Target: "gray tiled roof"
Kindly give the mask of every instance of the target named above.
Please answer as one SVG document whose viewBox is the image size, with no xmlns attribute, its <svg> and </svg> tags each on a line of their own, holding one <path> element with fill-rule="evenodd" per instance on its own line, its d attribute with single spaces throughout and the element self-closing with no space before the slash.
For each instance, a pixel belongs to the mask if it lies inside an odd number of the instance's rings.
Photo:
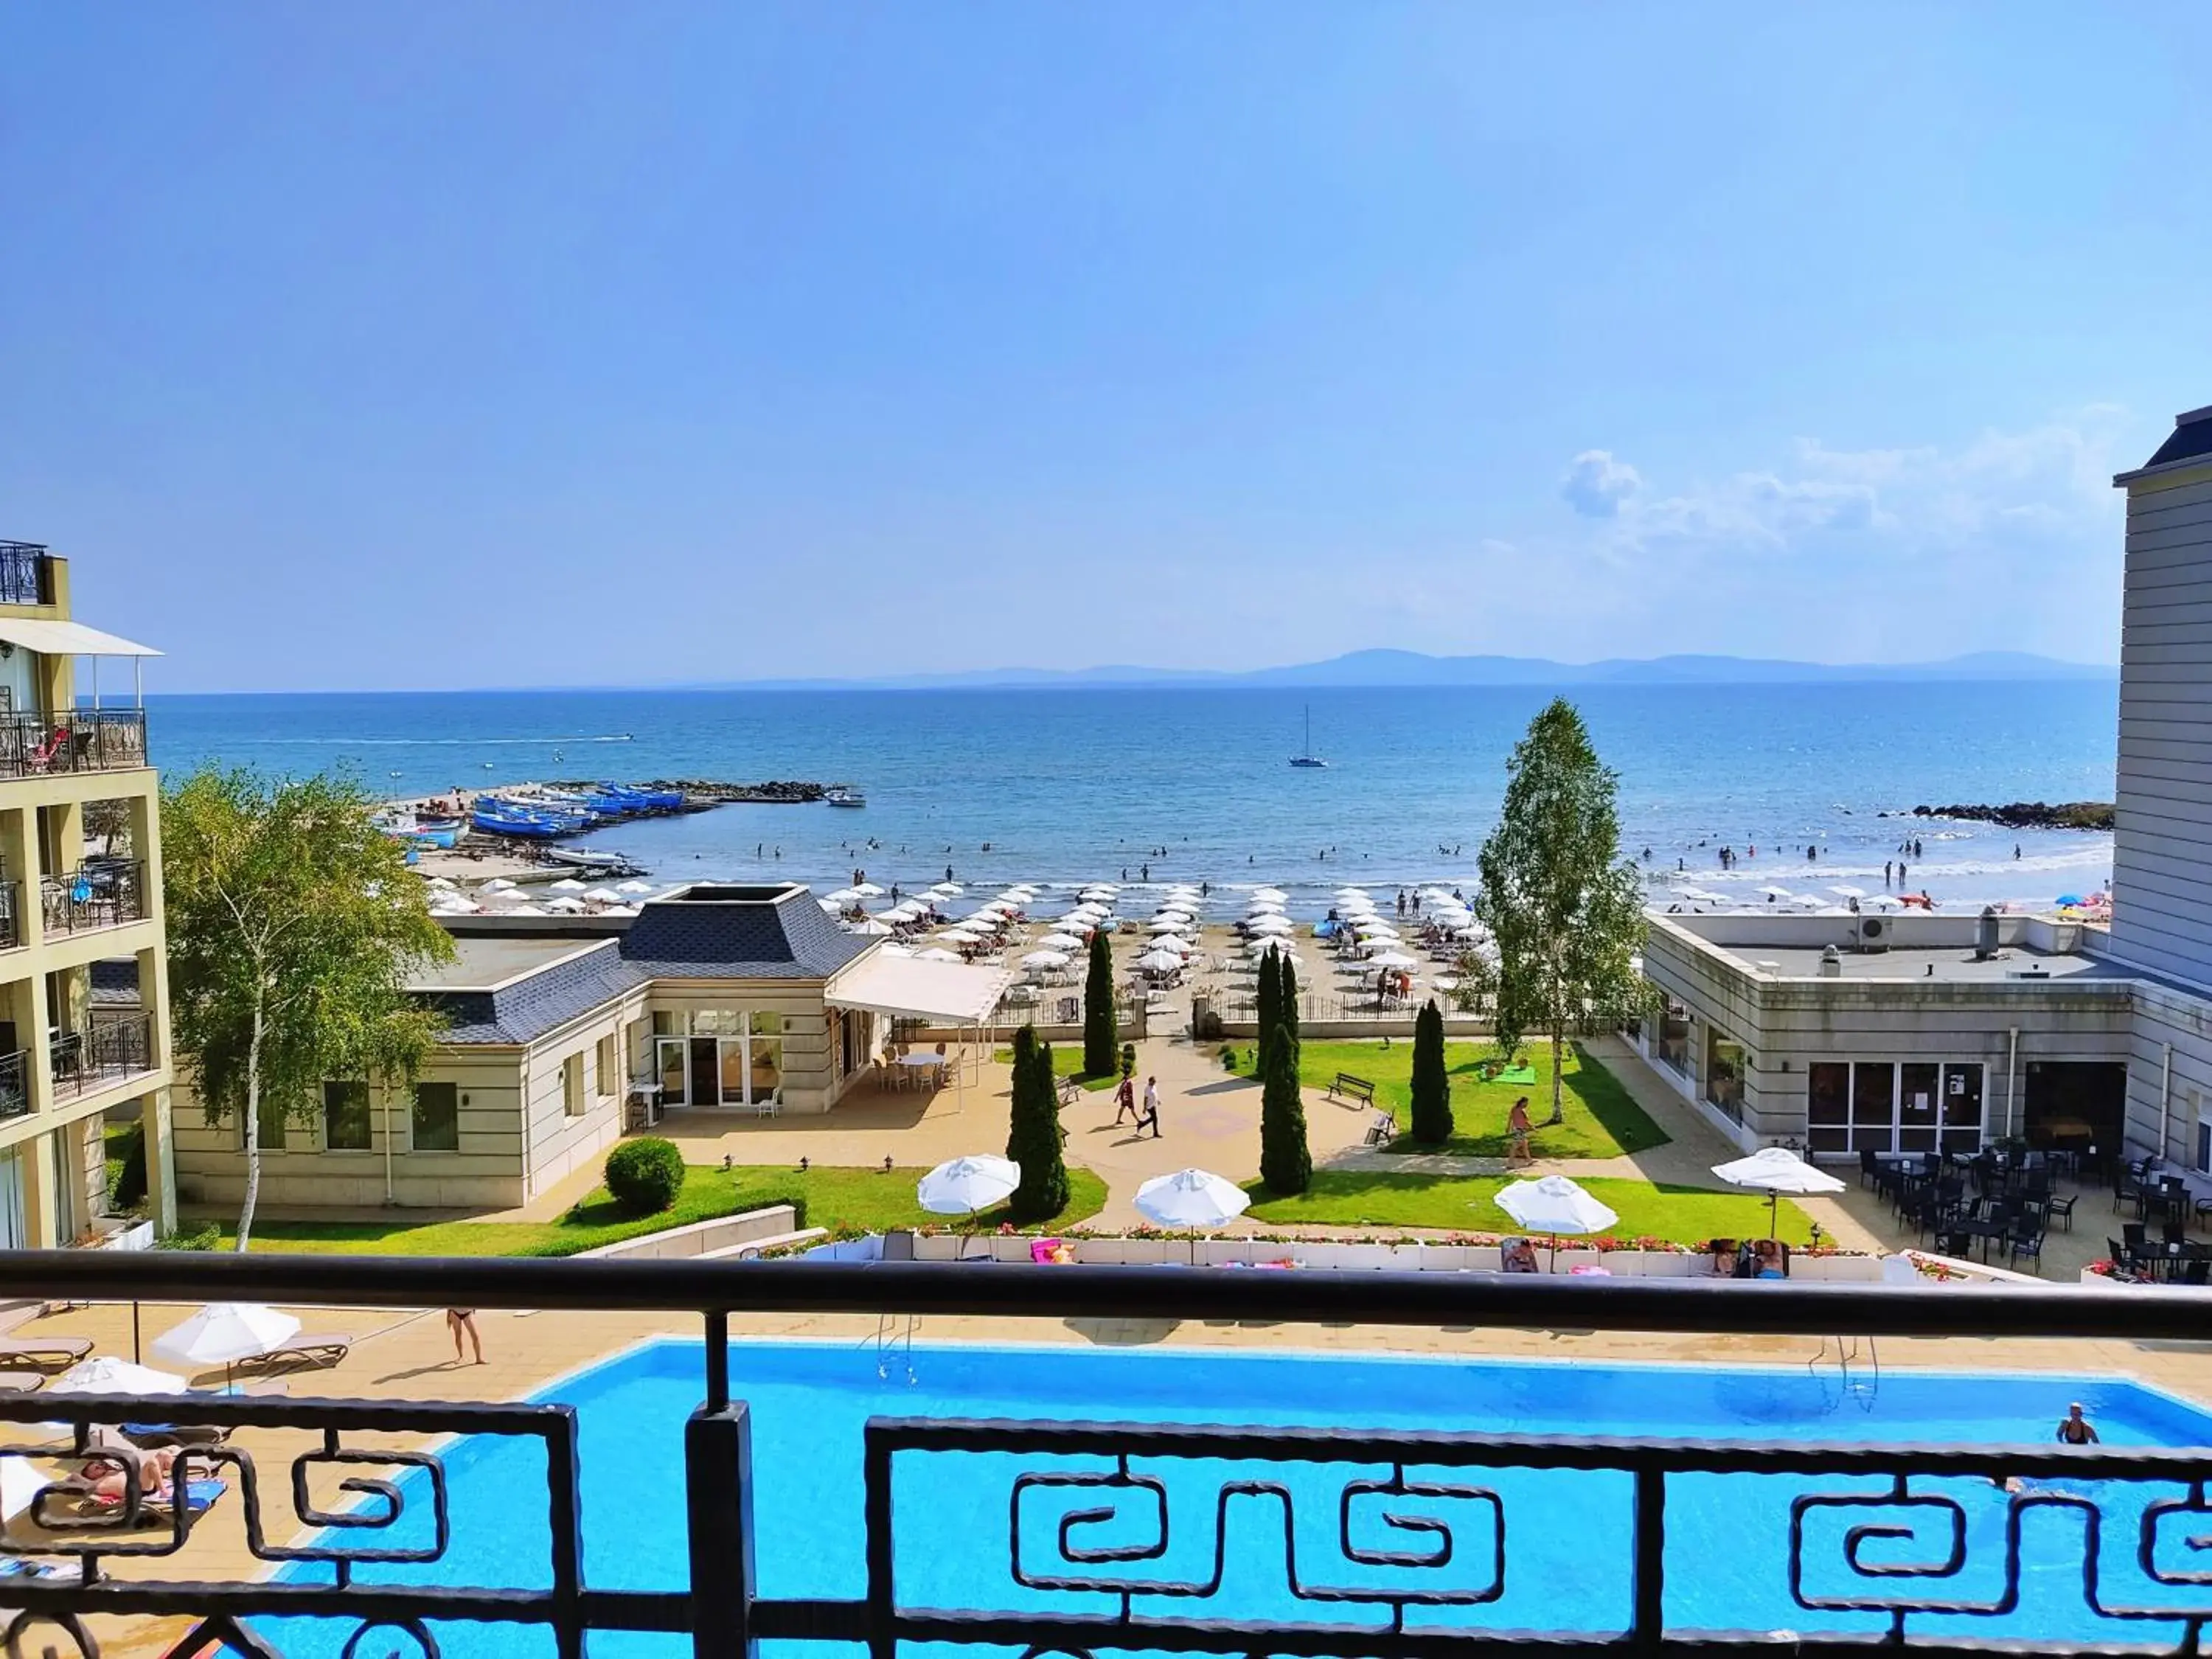
<svg viewBox="0 0 2212 1659">
<path fill-rule="evenodd" d="M 867 949 L 870 940 L 843 933 L 823 914 L 806 890 L 725 887 L 702 884 L 669 898 L 649 902 L 620 936 L 493 989 L 423 990 L 416 994 L 420 1000 L 445 1012 L 450 1023 L 440 1040 L 453 1045 L 524 1044 L 655 979 L 750 979 L 823 981 Z"/>
</svg>

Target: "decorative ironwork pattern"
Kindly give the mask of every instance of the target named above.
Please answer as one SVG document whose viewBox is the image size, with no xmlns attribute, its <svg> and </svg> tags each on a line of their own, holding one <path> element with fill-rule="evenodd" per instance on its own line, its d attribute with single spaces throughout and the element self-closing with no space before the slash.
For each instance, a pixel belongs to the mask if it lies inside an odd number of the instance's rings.
<svg viewBox="0 0 2212 1659">
<path fill-rule="evenodd" d="M 52 604 L 52 564 L 46 545 L 13 540 L 0 540 L 0 604 L 13 605 L 39 605 Z"/>
</svg>

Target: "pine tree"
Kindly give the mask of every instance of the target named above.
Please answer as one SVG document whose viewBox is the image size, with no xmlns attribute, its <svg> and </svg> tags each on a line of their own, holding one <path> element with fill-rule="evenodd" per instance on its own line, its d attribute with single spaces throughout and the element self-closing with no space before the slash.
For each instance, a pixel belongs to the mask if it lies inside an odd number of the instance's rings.
<svg viewBox="0 0 2212 1659">
<path fill-rule="evenodd" d="M 1259 1036 L 1255 1057 L 1255 1072 L 1265 1081 L 1273 1040 L 1281 1019 L 1279 960 L 1278 950 L 1271 944 L 1261 957 L 1257 992 L 1257 1019 Z"/>
<path fill-rule="evenodd" d="M 1450 1137 L 1454 1126 L 1449 1098 L 1450 1086 L 1445 1060 L 1443 1017 L 1433 999 L 1425 1004 L 1416 1019 L 1412 1060 L 1410 1133 L 1413 1139 L 1429 1145 L 1441 1144 Z"/>
<path fill-rule="evenodd" d="M 1107 936 L 1103 931 L 1092 933 L 1085 993 L 1083 1075 L 1089 1078 L 1109 1078 L 1116 1073 L 1119 1041 L 1112 957 Z"/>
<path fill-rule="evenodd" d="M 1261 1177 L 1270 1192 L 1279 1196 L 1304 1193 L 1311 1182 L 1312 1163 L 1295 1065 L 1295 1045 L 1287 1030 L 1279 1026 L 1267 1045 L 1261 1107 Z"/>
<path fill-rule="evenodd" d="M 1021 1181 L 1007 1203 L 1012 1218 L 1019 1222 L 1043 1220 L 1058 1214 L 1068 1204 L 1069 1183 L 1063 1155 L 1064 1134 L 1060 1122 L 1057 1087 L 1049 1045 L 1039 1040 L 1033 1025 L 1024 1025 L 1013 1036 L 1012 1118 L 1006 1156 L 1021 1168 Z"/>
</svg>

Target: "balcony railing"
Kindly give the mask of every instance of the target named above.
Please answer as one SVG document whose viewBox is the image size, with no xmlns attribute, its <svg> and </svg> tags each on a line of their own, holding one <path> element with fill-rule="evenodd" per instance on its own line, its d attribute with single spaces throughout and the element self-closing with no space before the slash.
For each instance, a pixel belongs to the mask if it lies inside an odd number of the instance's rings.
<svg viewBox="0 0 2212 1659">
<path fill-rule="evenodd" d="M 90 1659 L 88 1614 L 185 1615 L 197 1622 L 173 1651 L 268 1654 L 294 1635 L 243 1621 L 288 1615 L 316 1621 L 315 1650 L 436 1656 L 468 1620 L 543 1627 L 562 1659 L 582 1659 L 592 1632 L 688 1634 L 695 1659 L 744 1659 L 764 1640 L 855 1644 L 887 1656 L 923 1642 L 1031 1656 L 1142 1652 L 1431 1659 L 1591 1656 L 2079 1653 L 2083 1639 L 2035 1621 L 2099 1620 L 2098 1651 L 2196 1655 L 2208 1609 L 2199 1551 L 2212 1449 L 1636 1438 L 1060 1421 L 1042 1401 L 1026 1422 L 876 1417 L 864 1427 L 854 1595 L 763 1595 L 755 1544 L 788 1519 L 756 1504 L 747 1406 L 732 1396 L 728 1314 L 817 1312 L 1759 1334 L 2206 1340 L 2203 1298 L 2177 1294 L 1432 1275 L 895 1264 L 356 1258 L 0 1253 L 0 1285 L 33 1299 L 695 1312 L 705 1334 L 700 1403 L 683 1427 L 683 1491 L 632 1486 L 635 1500 L 685 1517 L 686 1544 L 656 1589 L 587 1583 L 575 1409 L 564 1406 L 193 1395 L 175 1486 L 219 1474 L 234 1491 L 213 1558 L 185 1556 L 195 1512 L 143 1503 L 131 1476 L 118 1504 L 87 1514 L 51 1484 L 28 1497 L 37 1531 L 9 1548 L 64 1571 L 0 1586 L 23 1616 L 9 1645 L 44 1621 Z M 143 1395 L 0 1394 L 0 1438 L 25 1449 L 29 1424 L 65 1424 L 82 1457 L 95 1426 L 143 1419 Z M 1781 1528 L 1735 1552 L 1691 1547 L 1731 1521 L 1713 1516 L 1712 1475 L 1778 1477 L 1791 1495 Z M 456 1503 L 440 1435 L 489 1435 L 529 1443 L 529 1463 L 503 1462 L 496 1505 Z M 1537 1586 L 1544 1627 L 1503 1632 L 1477 1624 L 1512 1580 L 1521 1597 L 1564 1524 L 1584 1527 L 1575 1582 Z M 1231 1516 L 1282 1540 L 1266 1585 L 1224 1586 Z M 1707 1629 L 1679 1617 L 1697 1592 L 1730 1608 L 1795 1607 L 1789 1631 Z M 2081 1571 L 2038 1571 L 2023 1635 L 2023 1519 L 2045 1547 L 2062 1533 Z M 287 1466 L 264 1471 L 247 1447 L 208 1431 L 312 1430 Z M 500 1583 L 392 1582 L 392 1563 L 428 1576 L 460 1558 L 500 1561 Z M 944 1524 L 946 1493 L 970 1481 L 986 1523 Z M 951 1554 L 969 1558 L 972 1607 L 942 1605 Z M 1547 1504 L 1562 1482 L 1601 1518 L 1568 1521 Z M 1970 1527 L 1960 1495 L 1969 1483 L 2004 1522 Z M 342 1476 L 353 1501 L 313 1503 L 309 1482 Z M 1227 1616 L 1257 1588 L 1273 1610 L 1265 1621 Z M 150 1577 L 111 1574 L 123 1554 L 159 1557 Z M 455 1529 L 507 1525 L 491 1548 Z M 236 1560 L 232 1576 L 194 1580 L 188 1571 Z"/>
<path fill-rule="evenodd" d="M 150 1016 L 139 1014 L 95 1015 L 86 1028 L 58 1031 L 51 1042 L 50 1062 L 56 1097 L 73 1097 L 154 1067 Z"/>
<path fill-rule="evenodd" d="M 0 714 L 0 778 L 131 769 L 148 765 L 146 720 L 143 708 L 105 709 L 82 708 L 55 714 L 18 713 Z"/>
<path fill-rule="evenodd" d="M 53 604 L 52 563 L 46 545 L 11 540 L 0 540 L 0 604 L 13 605 L 35 605 Z"/>
<path fill-rule="evenodd" d="M 20 1050 L 0 1057 L 0 1121 L 27 1115 L 32 1105 L 28 1085 L 31 1056 L 27 1051 Z"/>
<path fill-rule="evenodd" d="M 136 860 L 112 860 L 88 862 L 72 872 L 41 878 L 43 926 L 49 934 L 67 934 L 118 926 L 145 919 L 148 913 L 144 863 Z"/>
</svg>

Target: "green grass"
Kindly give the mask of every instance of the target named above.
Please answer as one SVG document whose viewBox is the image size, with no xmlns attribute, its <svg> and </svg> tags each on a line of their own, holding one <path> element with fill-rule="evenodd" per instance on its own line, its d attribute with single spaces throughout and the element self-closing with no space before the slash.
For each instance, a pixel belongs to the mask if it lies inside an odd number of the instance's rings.
<svg viewBox="0 0 2212 1659">
<path fill-rule="evenodd" d="M 603 1188 L 588 1195 L 568 1217 L 550 1223 L 438 1222 L 264 1222 L 255 1224 L 252 1246 L 254 1252 L 447 1255 L 561 1256 L 653 1232 L 786 1201 L 804 1201 L 804 1225 L 877 1231 L 948 1221 L 923 1211 L 915 1197 L 918 1170 L 817 1167 L 803 1173 L 778 1168 L 690 1166 L 676 1205 L 659 1215 L 638 1219 L 622 1216 Z M 1070 1225 L 1097 1213 L 1105 1204 L 1106 1183 L 1088 1170 L 1070 1167 L 1070 1204 L 1050 1224 Z M 981 1212 L 977 1224 L 991 1230 L 1006 1218 L 1002 1209 Z M 234 1223 L 224 1224 L 222 1249 L 234 1244 Z"/>
<path fill-rule="evenodd" d="M 1255 1197 L 1249 1215 L 1267 1222 L 1381 1227 L 1417 1227 L 1509 1234 L 1522 1231 L 1492 1200 L 1510 1176 L 1444 1177 L 1410 1173 L 1319 1170 L 1307 1194 L 1275 1198 L 1256 1182 L 1246 1188 Z M 1618 1178 L 1594 1178 L 1577 1183 L 1620 1218 L 1610 1234 L 1620 1240 L 1647 1236 L 1695 1246 L 1715 1237 L 1768 1237 L 1766 1199 L 1746 1193 L 1722 1193 Z M 1784 1200 L 1778 1207 L 1775 1236 L 1796 1245 L 1809 1242 L 1810 1218 L 1801 1207 Z"/>
<path fill-rule="evenodd" d="M 1121 1079 L 1118 1069 L 1099 1077 L 1085 1073 L 1082 1066 L 1083 1051 L 1080 1042 L 1059 1044 L 1052 1049 L 1054 1075 L 1061 1079 L 1073 1078 L 1085 1090 L 1097 1091 L 1114 1088 Z M 995 1050 L 993 1058 L 996 1064 L 1012 1066 L 1012 1048 L 1002 1048 Z"/>
<path fill-rule="evenodd" d="M 1493 1043 L 1451 1041 L 1445 1045 L 1455 1133 L 1440 1146 L 1420 1146 L 1402 1134 L 1410 1127 L 1412 1042 L 1402 1039 L 1385 1048 L 1377 1042 L 1315 1042 L 1302 1044 L 1301 1082 L 1306 1088 L 1324 1089 L 1340 1071 L 1364 1078 L 1376 1085 L 1376 1103 L 1391 1111 L 1402 1133 L 1392 1151 L 1504 1157 L 1509 1150 L 1504 1126 L 1515 1098 L 1528 1096 L 1532 1121 L 1540 1125 L 1550 1110 L 1551 1065 L 1548 1044 L 1532 1044 L 1522 1052 L 1537 1076 L 1534 1085 L 1484 1082 L 1477 1076 L 1480 1064 L 1499 1057 Z M 1534 1130 L 1530 1146 L 1536 1157 L 1561 1159 L 1607 1158 L 1638 1152 L 1664 1144 L 1671 1139 L 1635 1102 L 1617 1079 L 1577 1045 L 1569 1045 L 1563 1077 L 1563 1123 Z"/>
</svg>

